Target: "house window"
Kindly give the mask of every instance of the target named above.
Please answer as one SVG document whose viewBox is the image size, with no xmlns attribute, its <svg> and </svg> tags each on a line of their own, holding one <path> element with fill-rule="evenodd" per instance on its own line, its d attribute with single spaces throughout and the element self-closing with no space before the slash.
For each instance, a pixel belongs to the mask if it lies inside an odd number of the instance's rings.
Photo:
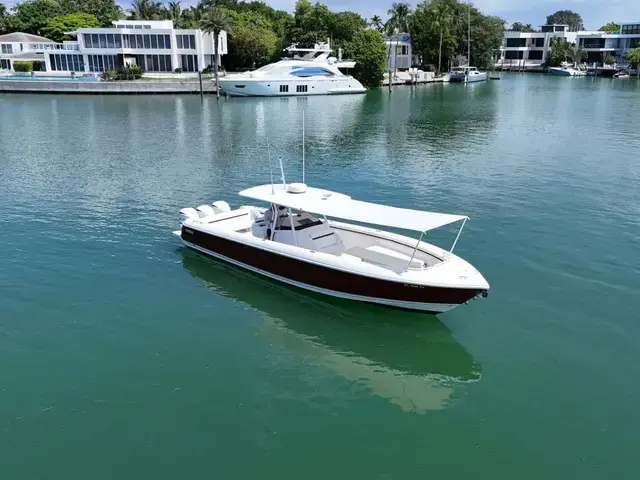
<svg viewBox="0 0 640 480">
<path fill-rule="evenodd" d="M 541 37 L 543 38 L 536 38 L 535 41 L 535 47 L 544 47 L 545 39 L 545 38 Z"/>
<path fill-rule="evenodd" d="M 182 49 L 183 48 L 182 35 L 176 35 L 177 48 L 180 49 Z"/>
<path fill-rule="evenodd" d="M 288 93 L 288 85 L 280 85 L 279 90 L 280 93 Z"/>
<path fill-rule="evenodd" d="M 308 90 L 308 86 L 306 85 L 297 85 L 296 88 L 296 92 L 299 93 L 306 93 Z"/>
<path fill-rule="evenodd" d="M 2 44 L 1 49 L 1 53 L 4 54 L 12 54 L 13 52 L 12 45 L 10 44 Z"/>
<path fill-rule="evenodd" d="M 528 52 L 528 59 L 531 60 L 542 60 L 543 58 L 543 51 L 541 50 L 533 50 Z"/>
</svg>

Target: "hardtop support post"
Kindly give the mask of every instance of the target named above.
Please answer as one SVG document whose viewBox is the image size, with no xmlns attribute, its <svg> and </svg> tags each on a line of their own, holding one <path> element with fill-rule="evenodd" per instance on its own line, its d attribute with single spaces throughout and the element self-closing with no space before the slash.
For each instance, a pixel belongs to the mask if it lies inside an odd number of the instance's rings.
<svg viewBox="0 0 640 480">
<path fill-rule="evenodd" d="M 420 236 L 412 254 L 407 266 L 407 270 L 408 270 L 415 255 L 421 241 L 423 237 L 424 233 L 424 231 L 422 231 Z"/>
<path fill-rule="evenodd" d="M 460 228 L 452 246 L 449 253 L 452 253 L 456 245 L 459 238 L 468 218 L 465 218 Z"/>
</svg>

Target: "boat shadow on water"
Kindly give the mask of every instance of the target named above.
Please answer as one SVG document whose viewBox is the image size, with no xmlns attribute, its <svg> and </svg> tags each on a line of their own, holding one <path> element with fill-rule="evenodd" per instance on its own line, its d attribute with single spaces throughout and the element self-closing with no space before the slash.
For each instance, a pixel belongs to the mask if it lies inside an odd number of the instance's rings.
<svg viewBox="0 0 640 480">
<path fill-rule="evenodd" d="M 454 340 L 449 329 L 434 316 L 413 312 L 408 312 L 320 295 L 268 280 L 256 274 L 202 255 L 185 247 L 180 247 L 177 252 L 186 270 L 207 288 L 224 297 L 247 306 L 264 317 L 264 321 L 258 329 L 258 333 L 270 342 L 284 347 L 310 362 L 328 369 L 334 374 L 361 385 L 377 396 L 385 398 L 405 411 L 418 413 L 445 408 L 455 401 L 454 394 L 456 388 L 481 380 L 481 367 L 464 347 Z"/>
</svg>

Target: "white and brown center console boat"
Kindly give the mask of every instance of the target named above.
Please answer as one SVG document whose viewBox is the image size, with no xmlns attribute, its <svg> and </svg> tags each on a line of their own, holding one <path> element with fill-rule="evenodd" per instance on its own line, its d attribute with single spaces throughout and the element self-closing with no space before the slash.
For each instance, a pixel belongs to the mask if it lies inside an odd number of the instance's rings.
<svg viewBox="0 0 640 480">
<path fill-rule="evenodd" d="M 452 253 L 468 217 L 399 208 L 354 200 L 346 195 L 312 187 L 299 183 L 278 185 L 268 184 L 241 191 L 241 196 L 268 203 L 268 208 L 245 206 L 232 210 L 225 201 L 180 210 L 182 229 L 175 232 L 189 248 L 282 282 L 319 293 L 348 299 L 437 314 L 451 309 L 479 296 L 486 296 L 490 285 L 472 265 Z M 455 222 L 463 222 L 450 251 L 422 241 L 423 233 Z M 420 240 L 374 228 L 343 222 L 348 221 L 421 232 Z"/>
</svg>

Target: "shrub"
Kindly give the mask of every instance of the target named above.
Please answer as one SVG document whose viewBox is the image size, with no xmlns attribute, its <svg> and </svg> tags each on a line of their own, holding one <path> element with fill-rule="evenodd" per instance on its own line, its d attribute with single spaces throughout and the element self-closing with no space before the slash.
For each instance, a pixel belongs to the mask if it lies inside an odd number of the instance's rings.
<svg viewBox="0 0 640 480">
<path fill-rule="evenodd" d="M 33 63 L 30 61 L 16 61 L 14 62 L 13 63 L 13 67 L 14 71 L 19 72 L 29 72 L 33 71 Z"/>
<path fill-rule="evenodd" d="M 118 79 L 118 76 L 119 72 L 114 70 L 108 70 L 110 71 L 106 71 L 101 74 L 101 80 L 104 81 L 113 81 Z"/>
<path fill-rule="evenodd" d="M 614 64 L 616 61 L 615 57 L 611 55 L 609 55 L 605 57 L 604 62 L 605 64 L 610 65 Z"/>
<path fill-rule="evenodd" d="M 183 69 L 179 67 L 174 70 L 174 73 L 179 74 L 183 73 Z"/>
<path fill-rule="evenodd" d="M 114 73 L 114 80 L 133 80 L 140 79 L 144 72 L 139 66 L 133 65 L 123 67 L 118 71 Z"/>
<path fill-rule="evenodd" d="M 214 69 L 215 67 L 211 65 L 210 65 L 203 69 L 202 72 L 204 74 L 212 74 L 214 73 Z"/>
</svg>

